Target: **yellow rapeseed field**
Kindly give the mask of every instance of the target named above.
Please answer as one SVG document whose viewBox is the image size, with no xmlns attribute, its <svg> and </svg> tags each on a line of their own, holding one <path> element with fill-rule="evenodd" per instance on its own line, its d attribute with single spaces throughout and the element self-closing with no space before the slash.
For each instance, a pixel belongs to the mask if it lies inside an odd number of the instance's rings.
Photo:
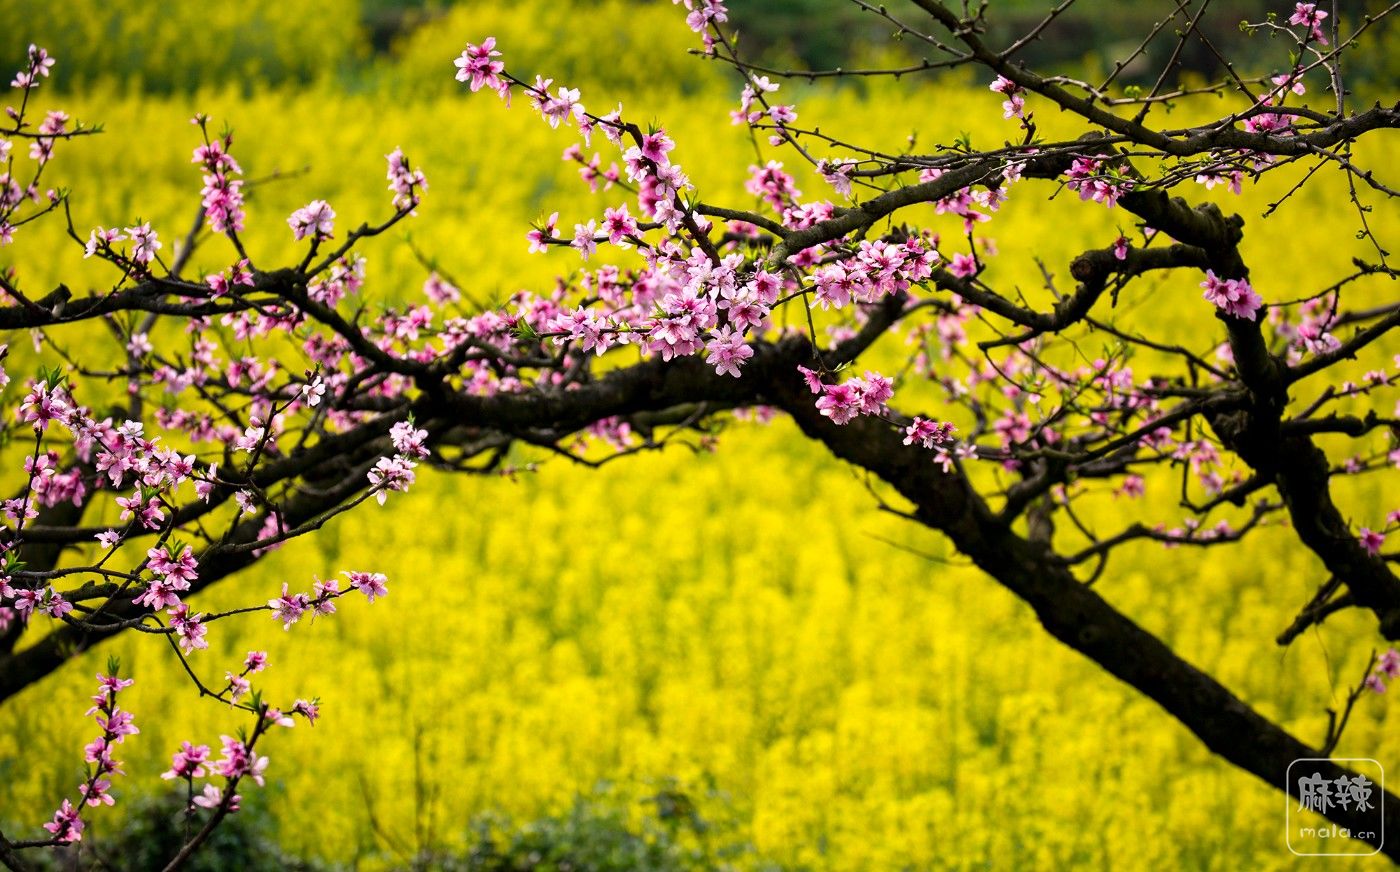
<svg viewBox="0 0 1400 872">
<path fill-rule="evenodd" d="M 589 471 L 521 450 L 515 463 L 544 462 L 509 479 L 424 474 L 411 494 L 364 507 L 195 600 L 200 611 L 256 603 L 346 568 L 387 572 L 391 595 L 372 605 L 346 598 L 338 613 L 282 631 L 266 614 L 215 624 L 196 665 L 215 677 L 256 647 L 270 652 L 261 687 L 271 701 L 320 696 L 323 720 L 269 737 L 266 804 L 289 851 L 375 867 L 405 850 L 464 846 L 471 817 L 490 810 L 528 821 L 608 784 L 607 798 L 642 816 L 641 798 L 673 784 L 767 860 L 817 869 L 954 868 L 1287 868 L 1282 795 L 1216 759 L 1155 706 L 1045 635 L 1028 609 L 956 557 L 935 536 L 878 510 L 866 482 L 780 420 L 764 427 L 735 422 L 711 454 L 678 447 Z M 572 254 L 526 255 L 527 222 L 557 209 L 565 226 L 597 216 L 613 199 L 592 197 L 558 153 L 570 142 L 527 111 L 506 111 L 493 96 L 405 86 L 349 94 L 322 84 L 297 92 L 242 88 L 157 98 L 99 86 L 79 96 L 40 95 L 78 118 L 106 123 L 103 136 L 60 146 L 52 183 L 72 187 L 78 228 L 151 220 L 168 241 L 184 233 L 198 206 L 199 174 L 189 162 L 196 110 L 235 128 L 234 151 L 250 178 L 306 167 L 304 174 L 253 189 L 247 240 L 261 265 L 292 259 L 285 215 L 315 197 L 330 201 L 344 228 L 389 212 L 382 156 L 401 145 L 432 185 L 408 233 L 476 298 L 496 300 L 579 267 Z M 1372 621 L 1344 614 L 1282 651 L 1272 641 L 1321 580 L 1318 564 L 1271 528 L 1231 551 L 1127 548 L 1098 585 L 1104 596 L 1265 713 L 1313 743 L 1374 645 Z M 0 820 L 38 825 L 76 784 L 91 723 L 82 718 L 94 673 L 115 653 L 137 681 L 126 700 L 143 732 L 124 745 L 118 808 L 92 814 L 94 832 L 115 829 L 128 798 L 164 788 L 156 777 L 182 739 L 210 742 L 242 722 L 217 704 L 199 703 L 166 646 L 128 635 L 85 655 L 0 709 Z M 1259 215 L 1293 180 L 1281 178 L 1238 198 L 1193 187 L 1189 194 L 1242 212 L 1254 286 L 1270 301 L 1317 291 L 1363 249 L 1333 175 L 1326 174 L 1267 221 Z M 964 131 L 989 142 L 1009 134 L 986 86 L 908 87 L 802 93 L 803 117 L 879 142 L 948 142 Z M 1069 257 L 1113 240 L 1126 216 L 1024 184 L 989 231 L 1000 247 L 988 280 L 1039 294 L 1038 255 L 1066 282 Z M 700 84 L 628 95 L 629 108 L 666 126 L 679 144 L 674 156 L 711 201 L 738 200 L 754 146 L 727 121 L 736 88 Z M 1185 337 L 1220 330 L 1192 278 L 1146 278 L 1123 295 L 1124 316 Z M 27 284 L 101 282 L 102 274 L 52 221 L 22 228 L 14 250 Z M 414 299 L 426 274 L 397 233 L 368 245 L 370 297 Z M 1363 698 L 1337 754 L 1400 762 L 1392 699 Z M 457 45 L 486 33 L 435 30 L 401 67 L 402 84 L 450 76 Z M 1344 487 L 1344 508 L 1366 522 L 1397 506 L 1373 482 Z M 1131 511 L 1179 524 L 1171 482 L 1158 478 Z M 1110 530 L 1126 509 L 1106 488 L 1084 496 L 1084 515 Z M 1395 292 L 1380 283 L 1358 288 L 1353 303 Z M 195 260 L 223 266 L 228 251 L 214 244 Z M 1371 216 L 1382 233 L 1398 230 L 1394 211 Z M 583 93 L 589 107 L 612 108 L 610 93 Z M 693 60 L 696 84 L 722 74 Z M 801 176 L 809 196 L 827 196 L 819 179 Z"/>
</svg>

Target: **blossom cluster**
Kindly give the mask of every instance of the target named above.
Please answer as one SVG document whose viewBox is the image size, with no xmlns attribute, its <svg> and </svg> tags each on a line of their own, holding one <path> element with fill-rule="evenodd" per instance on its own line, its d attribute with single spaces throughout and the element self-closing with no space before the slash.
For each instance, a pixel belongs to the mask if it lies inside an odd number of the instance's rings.
<svg viewBox="0 0 1400 872">
<path fill-rule="evenodd" d="M 1206 280 L 1200 284 L 1204 290 L 1203 297 L 1231 316 L 1251 321 L 1256 320 L 1258 310 L 1263 304 L 1261 297 L 1254 291 L 1247 279 L 1221 279 L 1212 271 L 1208 271 Z"/>
<path fill-rule="evenodd" d="M 289 584 L 283 583 L 280 595 L 268 601 L 267 605 L 273 619 L 281 622 L 285 631 L 307 614 L 318 615 L 332 614 L 336 612 L 335 600 L 348 592 L 340 588 L 336 579 L 314 581 L 313 593 L 289 593 Z M 351 588 L 362 592 L 371 604 L 378 597 L 387 595 L 387 579 L 383 574 L 357 571 L 345 571 L 340 574 L 348 577 Z"/>
<path fill-rule="evenodd" d="M 1008 119 L 1015 118 L 1025 120 L 1025 89 L 1004 76 L 998 75 L 989 88 L 994 92 L 1002 94 L 1006 98 L 1003 104 L 1004 118 Z"/>
<path fill-rule="evenodd" d="M 246 217 L 242 190 L 241 167 L 231 154 L 232 134 L 228 133 L 222 139 L 208 140 L 193 151 L 192 162 L 200 166 L 203 171 L 202 205 L 209 228 L 215 233 L 237 233 L 243 230 Z M 200 115 L 194 122 L 204 129 L 205 119 Z"/>
<path fill-rule="evenodd" d="M 92 697 L 93 705 L 85 713 L 94 718 L 102 732 L 85 747 L 84 758 L 87 763 L 87 775 L 79 787 L 80 801 L 76 807 L 66 797 L 51 820 L 43 826 L 58 843 L 81 841 L 85 824 L 81 816 L 83 806 L 113 805 L 115 800 L 110 792 L 112 776 L 124 774 L 120 762 L 113 758 L 114 746 L 123 743 L 127 736 L 139 734 L 132 713 L 119 709 L 116 698 L 120 692 L 134 683 L 133 679 L 118 678 L 114 663 L 106 675 L 98 675 L 99 691 Z"/>
<path fill-rule="evenodd" d="M 1297 2 L 1293 13 L 1290 17 L 1288 23 L 1295 26 L 1300 26 L 1308 28 L 1308 38 L 1323 46 L 1329 45 L 1321 26 L 1323 21 L 1329 17 L 1329 13 L 1317 8 L 1318 4 L 1314 2 Z"/>
<path fill-rule="evenodd" d="M 1081 200 L 1099 202 L 1110 208 L 1116 206 L 1120 198 L 1134 188 L 1134 180 L 1115 174 L 1106 161 L 1088 157 L 1075 158 L 1067 175 L 1069 180 L 1065 185 L 1071 190 L 1078 192 Z"/>
<path fill-rule="evenodd" d="M 1400 652 L 1392 647 L 1378 657 L 1372 672 L 1365 679 L 1365 686 L 1377 693 L 1384 693 L 1387 688 L 1387 681 L 1400 676 Z"/>
</svg>

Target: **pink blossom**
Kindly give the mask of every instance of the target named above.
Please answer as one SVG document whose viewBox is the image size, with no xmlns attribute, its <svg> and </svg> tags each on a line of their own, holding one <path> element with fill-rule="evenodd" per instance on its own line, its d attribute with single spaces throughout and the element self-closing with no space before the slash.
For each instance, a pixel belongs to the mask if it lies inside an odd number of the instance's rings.
<svg viewBox="0 0 1400 872">
<path fill-rule="evenodd" d="M 1133 184 L 1131 179 L 1116 176 L 1104 167 L 1103 162 L 1093 158 L 1075 158 L 1067 175 L 1069 180 L 1065 185 L 1070 189 L 1078 192 L 1082 200 L 1100 202 L 1112 209 L 1122 195 L 1132 190 Z"/>
<path fill-rule="evenodd" d="M 81 840 L 84 823 L 81 819 L 79 809 L 74 809 L 69 800 L 64 799 L 61 806 L 54 814 L 52 821 L 43 825 L 46 830 L 51 833 L 57 841 L 69 843 Z"/>
<path fill-rule="evenodd" d="M 134 684 L 134 679 L 123 679 L 115 674 L 98 674 L 96 677 L 98 681 L 98 693 L 91 698 L 95 705 L 87 710 L 86 715 L 91 715 L 99 710 L 112 704 L 117 694 Z M 140 731 L 131 728 L 127 733 L 133 734 Z"/>
<path fill-rule="evenodd" d="M 334 599 L 341 594 L 337 580 L 331 579 L 326 581 L 316 580 L 313 585 L 314 597 L 312 601 L 312 606 L 316 616 L 336 613 Z"/>
<path fill-rule="evenodd" d="M 911 445 L 917 442 L 925 448 L 932 449 L 938 446 L 952 441 L 952 434 L 955 428 L 951 423 L 945 422 L 939 423 L 920 417 L 915 417 L 912 424 L 904 429 L 905 437 L 902 444 Z"/>
<path fill-rule="evenodd" d="M 998 93 L 1007 94 L 1020 90 L 1020 86 L 1003 76 L 998 75 L 989 87 L 989 90 Z"/>
<path fill-rule="evenodd" d="M 1321 22 L 1329 16 L 1328 12 L 1317 9 L 1317 4 L 1310 2 L 1296 2 L 1295 11 L 1289 19 L 1289 25 L 1309 27 L 1309 37 L 1325 47 L 1329 43 L 1321 28 Z"/>
<path fill-rule="evenodd" d="M 425 445 L 428 434 L 427 430 L 417 429 L 411 420 L 395 423 L 390 430 L 390 438 L 396 452 L 401 456 L 415 458 L 425 458 L 430 454 Z"/>
<path fill-rule="evenodd" d="M 893 384 L 891 379 L 874 372 L 867 370 L 861 378 L 849 380 L 848 384 L 854 384 L 860 395 L 860 409 L 862 415 L 874 415 L 881 414 L 884 410 L 885 405 L 893 395 Z"/>
<path fill-rule="evenodd" d="M 797 368 L 808 388 L 814 394 L 821 394 L 825 386 L 821 380 L 820 375 L 814 371 L 800 364 Z"/>
<path fill-rule="evenodd" d="M 223 789 L 213 784 L 206 784 L 200 794 L 194 796 L 191 800 L 194 804 L 206 809 L 214 809 L 219 807 L 224 801 Z M 229 811 L 237 811 L 241 797 L 234 795 L 229 802 L 228 807 Z"/>
<path fill-rule="evenodd" d="M 126 228 L 126 232 L 133 244 L 131 253 L 132 259 L 141 264 L 148 264 L 155 256 L 156 251 L 163 247 L 148 222 L 138 226 Z"/>
<path fill-rule="evenodd" d="M 794 106 L 788 105 L 778 105 L 772 107 L 769 111 L 769 116 L 775 125 L 782 126 L 789 125 L 797 120 L 798 114 Z"/>
<path fill-rule="evenodd" d="M 613 338 L 608 332 L 608 323 L 592 309 L 580 308 L 572 311 L 561 312 L 549 322 L 550 331 L 560 334 L 554 338 L 555 345 L 563 345 L 572 341 L 580 343 L 581 350 L 585 352 L 591 351 L 600 356 L 613 345 Z"/>
<path fill-rule="evenodd" d="M 308 406 L 315 407 L 319 405 L 326 393 L 326 386 L 324 380 L 317 374 L 301 387 L 300 396 L 306 402 Z"/>
<path fill-rule="evenodd" d="M 702 334 L 717 327 L 717 304 L 711 297 L 699 293 L 693 285 L 679 292 L 667 295 L 660 303 L 660 308 L 665 314 L 655 320 L 646 335 L 646 349 L 652 353 L 659 353 L 665 361 L 678 356 L 687 356 L 699 352 L 704 346 Z"/>
<path fill-rule="evenodd" d="M 113 709 L 108 716 L 98 715 L 95 720 L 111 738 L 113 742 L 121 743 L 126 736 L 139 734 L 140 730 L 134 725 L 134 715 L 129 712 Z"/>
<path fill-rule="evenodd" d="M 109 792 L 111 785 L 110 779 L 100 778 L 95 778 L 79 785 L 79 793 L 84 803 L 92 808 L 103 804 L 110 806 L 115 805 L 115 799 Z"/>
<path fill-rule="evenodd" d="M 444 279 L 437 273 L 433 271 L 425 281 L 423 291 L 435 305 L 441 306 L 461 301 L 461 291 Z"/>
<path fill-rule="evenodd" d="M 754 353 L 752 348 L 745 343 L 742 331 L 737 331 L 730 327 L 725 326 L 716 331 L 705 347 L 710 364 L 714 367 L 718 375 L 730 375 L 736 378 L 740 377 L 740 368 Z"/>
<path fill-rule="evenodd" d="M 368 473 L 368 478 L 376 499 L 380 505 L 384 505 L 389 491 L 406 492 L 415 480 L 412 462 L 401 456 L 381 458 Z"/>
<path fill-rule="evenodd" d="M 35 75 L 42 77 L 48 77 L 55 62 L 45 49 L 34 44 L 30 44 L 27 51 L 28 65 Z"/>
<path fill-rule="evenodd" d="M 1200 284 L 1205 290 L 1203 297 L 1231 316 L 1254 321 L 1263 301 L 1254 291 L 1246 279 L 1220 279 L 1212 271 L 1208 271 L 1206 281 Z"/>
<path fill-rule="evenodd" d="M 1288 114 L 1272 112 L 1262 112 L 1245 119 L 1244 127 L 1247 132 L 1277 135 L 1285 135 L 1291 132 L 1294 122 L 1293 116 Z"/>
<path fill-rule="evenodd" d="M 319 716 L 319 706 L 317 703 L 308 701 L 303 699 L 297 699 L 294 704 L 292 711 L 306 717 L 309 725 L 314 726 L 315 721 Z"/>
<path fill-rule="evenodd" d="M 147 565 L 154 572 L 165 577 L 170 581 L 178 585 L 182 583 L 181 590 L 187 590 L 190 582 L 197 579 L 197 561 L 190 546 L 186 545 L 177 558 L 171 558 L 166 547 L 152 548 L 147 551 Z"/>
<path fill-rule="evenodd" d="M 132 600 L 133 603 L 154 610 L 177 607 L 182 603 L 179 594 L 182 590 L 188 589 L 188 583 L 182 589 L 177 584 L 165 579 L 157 579 L 151 581 L 143 592 Z"/>
<path fill-rule="evenodd" d="M 272 611 L 274 620 L 281 620 L 284 630 L 289 630 L 291 625 L 297 622 L 305 611 L 310 607 L 310 598 L 304 594 L 289 594 L 288 589 L 288 584 L 283 582 L 281 595 L 268 601 L 268 606 Z"/>
<path fill-rule="evenodd" d="M 203 623 L 203 614 L 190 615 L 188 605 L 182 602 L 169 612 L 170 625 L 176 632 L 178 644 L 182 652 L 188 655 L 195 650 L 203 650 L 209 648 L 206 638 L 207 628 Z"/>
<path fill-rule="evenodd" d="M 994 422 L 992 428 L 1002 437 L 1003 445 L 1007 447 L 1026 441 L 1030 437 L 1032 430 L 1032 424 L 1029 416 L 1024 413 L 1009 410 Z"/>
<path fill-rule="evenodd" d="M 607 234 L 609 242 L 613 245 L 625 249 L 630 247 L 629 237 L 636 236 L 639 231 L 636 221 L 628 212 L 626 204 L 622 204 L 615 209 L 609 208 L 605 210 L 602 231 Z"/>
<path fill-rule="evenodd" d="M 468 44 L 459 58 L 453 64 L 459 68 L 455 76 L 457 81 L 469 82 L 471 91 L 476 92 L 484 86 L 504 95 L 509 85 L 499 77 L 505 68 L 503 62 L 494 59 L 502 54 L 495 50 L 496 41 L 494 37 L 488 37 L 479 45 Z"/>
<path fill-rule="evenodd" d="M 233 177 L 241 174 L 241 167 L 227 151 L 232 139 L 226 136 L 223 141 L 216 140 L 195 148 L 191 162 L 202 165 L 204 172 L 201 194 L 205 216 L 211 230 L 216 233 L 235 233 L 242 230 L 245 218 L 243 206 L 242 181 Z"/>
<path fill-rule="evenodd" d="M 1287 89 L 1298 95 L 1305 95 L 1307 91 L 1302 75 L 1301 66 L 1292 73 L 1285 73 L 1277 75 L 1271 77 L 1270 81 L 1281 89 Z M 1282 90 L 1277 93 L 1282 95 Z"/>
<path fill-rule="evenodd" d="M 775 209 L 780 210 L 786 205 L 801 196 L 801 191 L 797 189 L 792 175 L 783 170 L 783 163 L 769 159 L 764 167 L 749 166 L 750 175 L 745 184 L 745 190 L 749 193 L 761 198 Z"/>
<path fill-rule="evenodd" d="M 61 418 L 70 411 L 70 403 L 62 386 L 40 381 L 33 383 L 30 391 L 22 401 L 18 409 L 18 416 L 20 420 L 33 423 L 36 434 L 46 431 L 50 422 Z"/>
<path fill-rule="evenodd" d="M 401 148 L 397 148 L 385 157 L 388 165 L 387 178 L 389 182 L 388 189 L 394 193 L 392 203 L 395 208 L 401 210 L 414 208 L 420 201 L 422 192 L 428 190 L 428 184 L 422 170 L 413 170 L 409 165 L 408 161 Z"/>
<path fill-rule="evenodd" d="M 591 219 L 585 224 L 576 224 L 574 237 L 570 245 L 579 251 L 583 260 L 587 260 L 596 250 L 596 242 L 594 238 L 596 231 L 596 222 Z"/>
<path fill-rule="evenodd" d="M 97 227 L 90 231 L 89 237 L 85 245 L 85 258 L 90 257 L 99 252 L 110 249 L 113 244 L 126 238 L 125 234 L 119 229 L 114 228 L 110 230 L 102 227 Z"/>
<path fill-rule="evenodd" d="M 850 196 L 852 189 L 851 173 L 856 167 L 851 163 L 834 162 L 823 159 L 818 161 L 816 169 L 826 183 L 832 186 L 839 194 Z"/>
<path fill-rule="evenodd" d="M 668 153 L 675 148 L 675 143 L 663 129 L 658 129 L 642 135 L 639 151 L 642 156 L 658 165 L 663 165 L 669 163 Z"/>
<path fill-rule="evenodd" d="M 387 595 L 387 577 L 380 573 L 371 573 L 352 571 L 345 571 L 341 573 L 349 579 L 351 586 L 363 593 L 369 602 L 374 602 L 377 597 Z"/>
<path fill-rule="evenodd" d="M 820 305 L 823 310 L 833 307 L 839 309 L 844 308 L 850 304 L 853 298 L 865 296 L 869 283 L 869 277 L 861 265 L 856 264 L 848 265 L 838 262 L 825 266 L 813 273 L 810 279 L 814 286 L 812 306 Z"/>
<path fill-rule="evenodd" d="M 1341 346 L 1340 341 L 1330 333 L 1326 331 L 1322 323 L 1310 320 L 1298 325 L 1297 332 L 1297 343 L 1306 351 L 1313 354 L 1324 354 L 1335 350 Z"/>
<path fill-rule="evenodd" d="M 27 620 L 38 605 L 41 594 L 37 591 L 12 587 L 8 582 L 7 576 L 0 586 L 0 595 L 9 599 L 14 609 L 23 620 Z"/>
<path fill-rule="evenodd" d="M 244 696 L 251 690 L 251 684 L 249 680 L 243 676 L 230 672 L 226 672 L 225 677 L 228 687 L 228 691 L 230 695 L 230 702 L 235 703 Z"/>
<path fill-rule="evenodd" d="M 335 213 L 324 200 L 314 200 L 305 206 L 293 212 L 287 220 L 294 234 L 294 239 L 299 241 L 311 235 L 317 241 L 331 238 L 333 234 L 333 225 Z"/>
<path fill-rule="evenodd" d="M 1004 118 L 1008 119 L 1012 118 L 1025 119 L 1025 107 L 1024 90 L 1020 86 L 1003 76 L 998 75 L 990 86 L 990 90 L 1003 94 L 1007 98 L 1003 103 Z"/>
<path fill-rule="evenodd" d="M 727 10 L 722 0 L 683 0 L 685 8 L 689 10 L 686 20 L 691 30 L 697 33 L 703 33 L 710 22 L 722 23 L 727 20 Z"/>
<path fill-rule="evenodd" d="M 533 229 L 526 234 L 530 244 L 529 253 L 542 253 L 548 251 L 548 240 L 557 237 L 557 224 L 559 216 L 559 212 L 553 212 L 545 222 L 543 226 Z"/>
<path fill-rule="evenodd" d="M 1386 538 L 1384 534 L 1362 527 L 1358 539 L 1363 548 L 1372 556 L 1378 556 Z"/>
<path fill-rule="evenodd" d="M 160 775 L 164 779 L 169 780 L 177 778 L 183 778 L 188 779 L 205 777 L 206 772 L 204 765 L 208 760 L 211 749 L 206 745 L 193 745 L 187 741 L 183 741 L 180 749 L 173 755 L 171 768 Z"/>
<path fill-rule="evenodd" d="M 567 121 L 571 119 L 580 120 L 585 117 L 585 108 L 578 102 L 580 95 L 579 90 L 560 86 L 552 97 L 546 93 L 544 97 L 536 99 L 537 106 L 542 115 L 552 128 L 557 128 L 561 121 Z"/>
<path fill-rule="evenodd" d="M 1197 174 L 1194 178 L 1196 182 L 1205 186 L 1207 190 L 1212 190 L 1216 185 L 1228 183 L 1229 190 L 1238 196 L 1242 191 L 1243 172 L 1238 170 L 1230 170 L 1222 167 L 1218 169 L 1209 169 Z"/>
<path fill-rule="evenodd" d="M 70 117 L 66 112 L 56 110 L 47 112 L 44 121 L 40 123 L 37 133 L 48 135 L 62 135 L 66 130 L 66 126 Z"/>
<path fill-rule="evenodd" d="M 71 612 L 74 608 L 64 597 L 51 587 L 49 587 L 44 601 L 40 607 L 41 611 L 52 618 L 59 619 Z"/>
<path fill-rule="evenodd" d="M 862 397 L 856 386 L 848 382 L 835 385 L 824 385 L 823 395 L 816 400 L 816 407 L 821 414 L 831 419 L 834 424 L 844 425 L 857 416 L 860 412 Z"/>
<path fill-rule="evenodd" d="M 951 273 L 960 278 L 966 279 L 976 275 L 980 268 L 977 258 L 970 254 L 955 254 L 952 259 L 948 268 Z"/>
<path fill-rule="evenodd" d="M 115 498 L 116 503 L 123 509 L 119 516 L 119 520 L 125 520 L 135 517 L 145 529 L 157 529 L 164 520 L 165 516 L 158 499 L 154 497 L 144 501 L 139 491 L 131 497 L 126 498 L 120 497 Z"/>
<path fill-rule="evenodd" d="M 28 90 L 37 87 L 39 83 L 38 79 L 49 76 L 49 72 L 55 61 L 48 54 L 46 50 L 31 43 L 28 49 L 26 67 L 16 74 L 11 83 L 12 87 Z"/>
<path fill-rule="evenodd" d="M 1121 485 L 1114 493 L 1131 498 L 1137 498 L 1142 496 L 1145 491 L 1145 482 L 1142 476 L 1133 474 L 1125 477 Z"/>
<path fill-rule="evenodd" d="M 1390 678 L 1400 677 L 1400 652 L 1391 647 L 1378 658 L 1377 671 Z"/>
</svg>

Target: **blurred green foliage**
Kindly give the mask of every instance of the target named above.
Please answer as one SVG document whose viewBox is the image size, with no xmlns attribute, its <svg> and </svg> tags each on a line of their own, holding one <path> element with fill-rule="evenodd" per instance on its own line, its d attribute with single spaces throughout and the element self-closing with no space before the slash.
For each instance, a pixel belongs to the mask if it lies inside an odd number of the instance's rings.
<svg viewBox="0 0 1400 872">
<path fill-rule="evenodd" d="M 651 872 L 687 872 L 719 868 L 743 856 L 751 861 L 744 866 L 757 872 L 771 867 L 752 863 L 752 845 L 734 841 L 732 834 L 701 817 L 687 793 L 665 789 L 643 801 L 634 815 L 608 789 L 597 789 L 590 795 L 579 795 L 569 808 L 521 825 L 498 815 L 483 815 L 472 821 L 473 846 L 461 855 L 430 859 L 431 866 L 450 872 L 530 872 L 534 870 L 577 870 L 581 872 L 629 872 L 636 869 Z"/>
<path fill-rule="evenodd" d="M 186 801 L 183 793 L 177 791 L 133 800 L 122 819 L 98 819 L 83 841 L 57 851 L 28 852 L 37 872 L 69 872 L 73 870 L 160 870 L 174 857 L 192 834 L 197 833 L 208 815 L 204 812 L 192 819 L 185 816 Z M 183 868 L 189 872 L 221 872 L 235 867 L 242 872 L 320 872 L 331 867 L 291 856 L 277 846 L 278 828 L 275 816 L 268 811 L 260 796 L 248 795 L 241 810 L 225 819 Z"/>
<path fill-rule="evenodd" d="M 698 42 L 680 21 L 684 10 L 664 0 L 306 0 L 299 2 L 192 3 L 169 0 L 8 0 L 0 5 L 0 70 L 17 69 L 29 42 L 38 42 L 66 61 L 60 86 L 77 91 L 104 79 L 153 93 L 187 92 L 232 82 L 245 89 L 334 79 L 342 88 L 404 94 L 441 93 L 451 84 L 441 76 L 445 58 L 457 54 L 465 41 L 494 35 L 512 50 L 511 60 L 575 87 L 601 86 L 627 95 L 660 82 L 689 94 L 711 77 L 687 54 Z M 868 65 L 872 59 L 902 66 L 934 53 L 931 46 L 912 38 L 896 41 L 892 22 L 845 0 L 730 0 L 731 21 L 746 55 L 783 68 L 805 70 Z M 1161 2 L 1076 4 L 1017 54 L 1018 61 L 1059 73 L 1101 79 L 1117 58 L 1128 58 L 1171 7 Z M 1182 46 L 1182 72 L 1188 76 L 1220 77 L 1213 45 L 1247 74 L 1280 72 L 1280 46 L 1265 36 L 1243 34 L 1237 25 L 1290 11 L 1290 3 L 1267 0 L 1217 0 L 1199 25 L 1212 44 L 1192 38 Z M 1393 26 L 1367 35 L 1345 58 L 1352 85 L 1366 92 L 1400 79 Z M 1010 45 L 1033 27 L 1054 4 L 1046 0 L 992 0 L 985 13 L 991 45 Z M 1118 84 L 1151 84 L 1178 46 L 1179 27 L 1164 26 L 1118 77 Z M 1341 11 L 1343 34 L 1356 25 L 1361 14 L 1381 12 L 1385 0 L 1356 0 Z M 887 3 L 891 15 L 916 27 L 928 19 L 905 0 Z"/>
<path fill-rule="evenodd" d="M 451 821 L 446 825 L 466 831 L 465 846 L 454 851 L 394 844 L 373 860 L 385 868 L 466 872 L 640 872 L 700 872 L 754 853 L 752 845 L 737 839 L 731 828 L 700 817 L 687 794 L 667 788 L 638 803 L 628 803 L 603 784 L 576 796 L 571 806 L 523 823 L 497 813 L 478 814 L 465 823 Z M 184 792 L 178 790 L 132 801 L 122 817 L 96 816 L 84 840 L 56 851 L 32 853 L 34 872 L 72 872 L 76 870 L 161 870 L 208 818 L 206 811 L 187 818 Z M 183 868 L 189 872 L 329 872 L 353 867 L 295 856 L 278 846 L 279 821 L 256 791 L 244 799 L 242 810 L 226 818 Z M 748 863 L 755 872 L 783 868 L 765 863 Z"/>
</svg>

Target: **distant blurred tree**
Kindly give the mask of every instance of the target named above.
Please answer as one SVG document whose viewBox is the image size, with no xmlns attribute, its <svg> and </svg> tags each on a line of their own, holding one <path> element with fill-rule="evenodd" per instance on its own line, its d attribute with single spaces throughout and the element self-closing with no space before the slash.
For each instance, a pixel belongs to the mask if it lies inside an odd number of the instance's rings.
<svg viewBox="0 0 1400 872">
<path fill-rule="evenodd" d="M 872 11 L 879 3 L 834 5 L 826 0 L 733 0 L 727 5 L 740 48 L 757 56 L 790 58 L 802 69 L 829 69 L 851 66 L 870 43 L 885 41 L 898 29 Z M 1178 85 L 1182 76 L 1208 77 L 1219 73 L 1220 57 L 1228 57 L 1242 69 L 1257 73 L 1278 62 L 1278 47 L 1268 39 L 1253 39 L 1238 26 L 1242 21 L 1261 21 L 1278 6 L 1266 0 L 1217 0 L 1196 27 L 1218 51 L 1219 55 L 1202 40 L 1189 40 L 1177 50 L 1176 27 L 1163 27 L 1117 79 L 1124 84 L 1152 85 L 1152 80 L 1162 69 L 1168 69 L 1167 85 Z M 1095 7 L 1092 14 L 1065 16 L 1017 53 L 1020 61 L 1034 68 L 1052 67 L 1064 74 L 1078 74 L 1086 69 L 1107 74 L 1116 59 L 1127 57 L 1161 19 L 1158 3 L 1107 3 Z M 991 0 L 986 18 L 987 38 L 994 43 L 1011 44 L 1057 5 L 1056 0 Z M 1393 52 L 1359 50 L 1349 77 L 1354 85 L 1377 80 L 1395 82 L 1395 68 L 1387 74 L 1380 65 L 1393 61 Z M 1351 28 L 1359 24 L 1361 15 L 1383 15 L 1390 4 L 1385 0 L 1361 0 L 1338 5 L 1336 14 Z M 917 39 L 901 38 L 896 44 L 912 59 L 928 54 L 928 46 Z"/>
<path fill-rule="evenodd" d="M 870 43 L 883 35 L 879 20 L 852 5 L 834 5 L 823 0 L 737 0 L 729 5 L 736 37 L 745 50 L 764 57 L 790 55 L 806 69 L 824 69 L 849 65 L 853 46 Z"/>
</svg>

